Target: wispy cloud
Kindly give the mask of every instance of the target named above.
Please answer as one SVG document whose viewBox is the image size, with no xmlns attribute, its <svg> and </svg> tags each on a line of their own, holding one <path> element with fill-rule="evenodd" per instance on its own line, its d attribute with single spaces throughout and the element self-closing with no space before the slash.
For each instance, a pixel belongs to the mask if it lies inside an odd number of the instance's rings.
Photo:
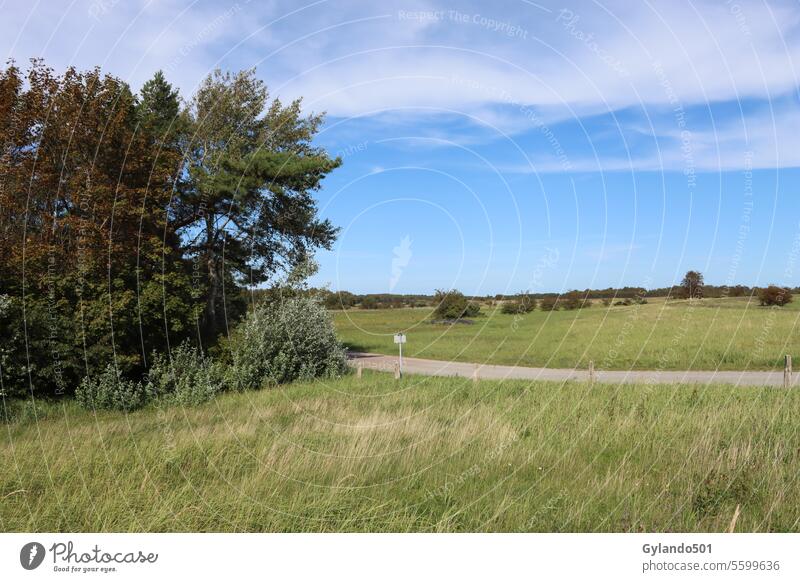
<svg viewBox="0 0 800 582">
<path fill-rule="evenodd" d="M 187 0 L 121 2 L 114 0 L 83 0 L 69 6 L 47 3 L 6 7 L 0 26 L 0 52 L 21 61 L 41 55 L 58 68 L 73 64 L 84 67 L 100 64 L 137 87 L 157 69 L 165 69 L 187 96 L 213 67 L 242 68 L 257 66 L 275 94 L 287 99 L 302 96 L 308 110 L 326 111 L 334 118 L 375 117 L 379 129 L 390 123 L 393 112 L 409 127 L 422 128 L 413 118 L 435 120 L 416 135 L 470 145 L 529 134 L 562 123 L 582 124 L 589 117 L 636 107 L 657 117 L 663 108 L 707 106 L 753 99 L 768 104 L 798 92 L 800 13 L 791 1 L 721 3 L 702 1 L 634 3 L 615 0 L 601 4 L 587 2 L 498 5 L 469 0 L 454 7 L 441 1 L 393 0 L 386 2 L 313 2 L 303 7 L 287 0 L 264 3 L 245 0 L 223 3 Z M 737 167 L 744 151 L 752 152 L 753 167 L 799 165 L 797 99 L 793 104 L 762 112 L 729 112 L 711 128 L 691 129 L 697 170 Z M 635 151 L 630 156 L 600 149 L 600 159 L 572 152 L 569 157 L 576 168 L 675 168 L 684 163 L 673 125 L 646 118 L 643 126 L 658 139 L 658 151 Z M 561 168 L 544 160 L 539 168 Z M 619 130 L 634 131 L 634 123 Z"/>
</svg>

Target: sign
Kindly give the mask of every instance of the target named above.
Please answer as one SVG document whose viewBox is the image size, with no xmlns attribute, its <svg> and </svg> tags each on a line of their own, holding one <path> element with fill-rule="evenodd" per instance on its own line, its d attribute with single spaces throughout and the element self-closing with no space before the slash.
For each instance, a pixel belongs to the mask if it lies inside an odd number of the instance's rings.
<svg viewBox="0 0 800 582">
<path fill-rule="evenodd" d="M 394 343 L 397 344 L 401 344 L 406 343 L 406 338 L 405 334 L 395 334 L 394 337 Z"/>
</svg>

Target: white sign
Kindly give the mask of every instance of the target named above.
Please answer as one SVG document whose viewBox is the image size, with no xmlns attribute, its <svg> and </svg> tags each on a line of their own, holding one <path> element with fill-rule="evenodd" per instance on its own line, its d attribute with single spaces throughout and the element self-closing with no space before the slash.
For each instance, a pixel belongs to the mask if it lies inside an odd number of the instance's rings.
<svg viewBox="0 0 800 582">
<path fill-rule="evenodd" d="M 405 334 L 395 334 L 394 337 L 394 343 L 397 344 L 401 344 L 406 343 L 406 338 Z"/>
</svg>

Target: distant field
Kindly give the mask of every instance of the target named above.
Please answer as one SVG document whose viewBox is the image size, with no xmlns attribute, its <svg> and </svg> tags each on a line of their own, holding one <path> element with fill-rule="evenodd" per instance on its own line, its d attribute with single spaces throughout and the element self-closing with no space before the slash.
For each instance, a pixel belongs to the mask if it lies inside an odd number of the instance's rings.
<svg viewBox="0 0 800 582">
<path fill-rule="evenodd" d="M 784 353 L 800 357 L 800 301 L 781 308 L 763 308 L 747 299 L 704 299 L 698 302 L 652 299 L 646 305 L 603 307 L 598 300 L 590 308 L 577 311 L 535 312 L 522 316 L 505 315 L 491 307 L 482 307 L 483 315 L 475 319 L 472 325 L 443 325 L 430 323 L 430 308 L 335 311 L 335 321 L 339 335 L 351 349 L 388 354 L 397 354 L 392 335 L 401 330 L 407 334 L 406 355 L 426 358 L 471 362 L 571 368 L 587 366 L 591 359 L 599 369 L 636 369 L 693 370 L 712 369 L 737 370 L 782 368 Z"/>
<path fill-rule="evenodd" d="M 597 386 L 485 381 L 476 386 L 468 380 L 408 376 L 397 384 L 390 375 L 366 372 L 361 382 L 351 376 L 329 384 L 297 384 L 274 390 L 227 395 L 199 408 L 145 409 L 132 414 L 84 412 L 72 404 L 40 411 L 40 420 L 4 427 L 0 459 L 0 530 L 7 531 L 725 531 L 738 504 L 742 510 L 736 531 L 800 531 L 800 391 L 754 388 L 663 386 Z"/>
</svg>

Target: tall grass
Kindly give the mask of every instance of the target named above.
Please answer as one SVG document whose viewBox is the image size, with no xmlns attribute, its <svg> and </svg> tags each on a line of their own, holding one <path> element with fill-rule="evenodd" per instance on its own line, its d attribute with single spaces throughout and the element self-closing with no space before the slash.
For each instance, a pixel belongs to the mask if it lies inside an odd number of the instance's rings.
<svg viewBox="0 0 800 582">
<path fill-rule="evenodd" d="M 800 392 L 765 388 L 674 386 L 589 386 L 575 383 L 481 382 L 444 378 L 408 377 L 396 383 L 389 375 L 365 372 L 364 378 L 288 385 L 280 389 L 226 395 L 198 407 L 147 408 L 131 413 L 87 413 L 71 403 L 37 409 L 37 419 L 8 424 L 0 455 L 0 529 L 7 531 L 724 531 L 737 505 L 741 506 L 737 531 L 800 531 Z"/>
<path fill-rule="evenodd" d="M 334 313 L 337 330 L 344 343 L 357 350 L 394 354 L 393 334 L 403 330 L 409 339 L 403 350 L 407 355 L 434 359 L 528 366 L 564 367 L 587 367 L 590 359 L 602 369 L 733 370 L 781 368 L 784 354 L 800 355 L 800 303 L 772 309 L 760 307 L 743 299 L 712 299 L 692 302 L 652 300 L 646 305 L 604 307 L 598 304 L 588 309 L 550 312 L 536 311 L 523 315 L 502 314 L 499 309 L 484 307 L 484 315 L 475 319 L 472 325 L 439 325 L 430 323 L 430 309 L 347 310 Z"/>
</svg>

